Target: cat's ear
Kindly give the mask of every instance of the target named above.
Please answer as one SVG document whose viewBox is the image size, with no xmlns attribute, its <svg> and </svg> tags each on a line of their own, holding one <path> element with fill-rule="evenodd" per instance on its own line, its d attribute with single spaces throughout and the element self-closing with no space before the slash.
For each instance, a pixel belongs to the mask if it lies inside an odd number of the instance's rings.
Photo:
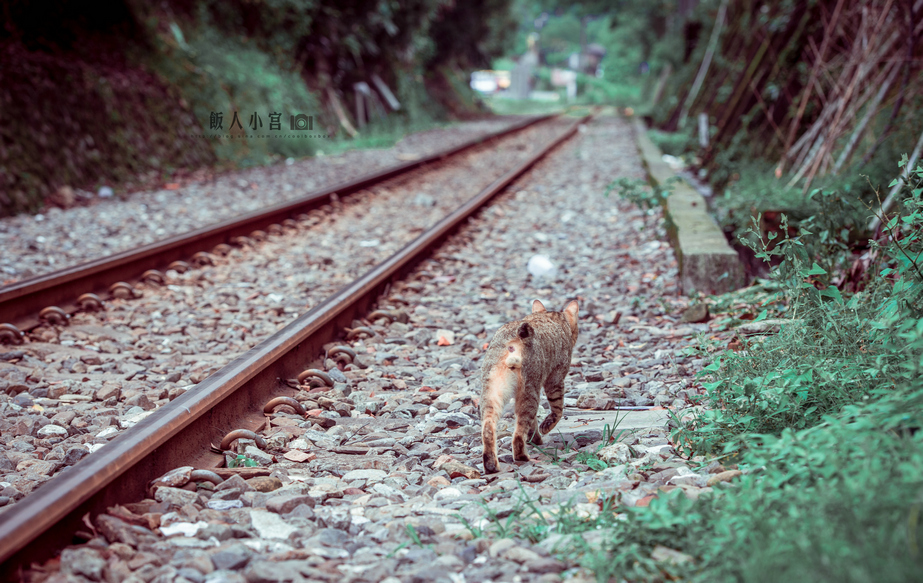
<svg viewBox="0 0 923 583">
<path fill-rule="evenodd" d="M 578 304 L 576 300 L 574 300 L 567 305 L 563 311 L 565 317 L 572 328 L 576 330 L 578 318 Z"/>
<path fill-rule="evenodd" d="M 546 309 L 542 303 L 538 300 L 534 300 L 532 304 L 532 314 L 537 313 L 546 312 Z"/>
</svg>

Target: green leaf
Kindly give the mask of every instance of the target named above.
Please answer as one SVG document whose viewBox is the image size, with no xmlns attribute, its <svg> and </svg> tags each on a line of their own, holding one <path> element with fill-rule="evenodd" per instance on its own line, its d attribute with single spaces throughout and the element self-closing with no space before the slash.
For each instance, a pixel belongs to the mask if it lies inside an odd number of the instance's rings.
<svg viewBox="0 0 923 583">
<path fill-rule="evenodd" d="M 819 292 L 822 297 L 830 297 L 838 303 L 843 304 L 843 299 L 839 289 L 833 286 L 831 286 Z"/>
<path fill-rule="evenodd" d="M 753 321 L 758 322 L 764 320 L 768 317 L 768 310 L 764 308 Z"/>
<path fill-rule="evenodd" d="M 807 273 L 807 275 L 825 275 L 828 273 L 824 269 L 819 266 L 815 261 L 811 268 Z"/>
</svg>

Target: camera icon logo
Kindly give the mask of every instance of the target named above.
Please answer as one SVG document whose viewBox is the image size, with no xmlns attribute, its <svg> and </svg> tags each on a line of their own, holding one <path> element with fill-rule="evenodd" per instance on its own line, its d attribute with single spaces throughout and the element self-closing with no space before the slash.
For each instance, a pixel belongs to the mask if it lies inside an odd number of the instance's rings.
<svg viewBox="0 0 923 583">
<path fill-rule="evenodd" d="M 313 130 L 313 115 L 310 116 L 303 114 L 290 116 L 290 130 Z"/>
</svg>

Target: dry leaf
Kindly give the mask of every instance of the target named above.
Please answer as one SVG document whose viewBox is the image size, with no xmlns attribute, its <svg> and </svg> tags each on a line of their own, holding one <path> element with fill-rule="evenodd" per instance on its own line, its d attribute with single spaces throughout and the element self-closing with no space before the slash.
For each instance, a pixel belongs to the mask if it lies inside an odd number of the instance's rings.
<svg viewBox="0 0 923 583">
<path fill-rule="evenodd" d="M 283 457 L 289 460 L 294 462 L 301 463 L 311 461 L 316 458 L 316 454 L 302 451 L 298 450 L 290 450 L 284 454 L 283 453 Z"/>
</svg>

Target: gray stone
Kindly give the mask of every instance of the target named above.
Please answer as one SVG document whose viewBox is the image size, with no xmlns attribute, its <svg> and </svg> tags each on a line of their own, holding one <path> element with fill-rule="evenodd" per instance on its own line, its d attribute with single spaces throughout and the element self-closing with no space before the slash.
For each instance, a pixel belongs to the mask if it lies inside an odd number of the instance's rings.
<svg viewBox="0 0 923 583">
<path fill-rule="evenodd" d="M 283 496 L 273 496 L 266 501 L 266 507 L 270 512 L 274 512 L 278 514 L 287 514 L 300 505 L 306 505 L 314 508 L 315 502 L 312 497 L 305 495 L 285 495 Z"/>
<path fill-rule="evenodd" d="M 13 397 L 12 402 L 14 404 L 25 409 L 31 408 L 33 406 L 34 402 L 31 396 L 27 393 L 23 391 Z M 14 391 L 16 388 L 20 388 L 15 386 Z"/>
<path fill-rule="evenodd" d="M 351 517 L 347 509 L 338 507 L 321 506 L 315 508 L 315 515 L 319 523 L 328 528 L 340 530 L 347 530 L 351 522 Z"/>
<path fill-rule="evenodd" d="M 97 550 L 87 547 L 65 549 L 61 554 L 61 568 L 63 572 L 74 575 L 78 575 L 86 577 L 91 580 L 98 581 L 102 579 L 103 571 L 106 563 Z"/>
<path fill-rule="evenodd" d="M 249 458 L 254 460 L 258 464 L 262 466 L 271 466 L 274 462 L 273 456 L 264 452 L 255 446 L 246 446 L 244 453 Z"/>
<path fill-rule="evenodd" d="M 211 560 L 215 568 L 221 570 L 235 570 L 244 567 L 250 560 L 253 555 L 253 551 L 247 547 L 241 544 L 235 544 L 226 548 L 219 550 L 211 555 Z"/>
<path fill-rule="evenodd" d="M 215 487 L 216 492 L 229 489 L 236 489 L 242 491 L 240 492 L 253 490 L 253 487 L 243 478 L 236 474 L 226 479 Z"/>
<path fill-rule="evenodd" d="M 329 370 L 328 369 L 327 373 L 335 383 L 348 383 L 349 379 L 337 368 L 333 368 Z"/>
<path fill-rule="evenodd" d="M 165 502 L 174 507 L 179 507 L 196 502 L 199 496 L 196 492 L 178 488 L 166 487 L 158 487 L 155 493 L 155 499 L 159 502 Z"/>
<path fill-rule="evenodd" d="M 248 583 L 275 583 L 308 581 L 301 575 L 301 571 L 307 564 L 303 561 L 276 561 L 258 560 L 252 562 L 244 569 L 243 574 Z"/>
<path fill-rule="evenodd" d="M 300 504 L 284 515 L 284 519 L 288 520 L 294 518 L 300 518 L 308 520 L 312 520 L 316 517 L 312 506 L 307 504 Z"/>
<path fill-rule="evenodd" d="M 89 454 L 88 450 L 83 447 L 75 447 L 68 448 L 63 460 L 64 465 L 70 466 L 78 462 Z"/>
<path fill-rule="evenodd" d="M 626 463 L 630 460 L 631 455 L 629 446 L 623 443 L 615 443 L 600 449 L 597 453 L 598 458 L 611 465 L 622 464 Z"/>
</svg>

